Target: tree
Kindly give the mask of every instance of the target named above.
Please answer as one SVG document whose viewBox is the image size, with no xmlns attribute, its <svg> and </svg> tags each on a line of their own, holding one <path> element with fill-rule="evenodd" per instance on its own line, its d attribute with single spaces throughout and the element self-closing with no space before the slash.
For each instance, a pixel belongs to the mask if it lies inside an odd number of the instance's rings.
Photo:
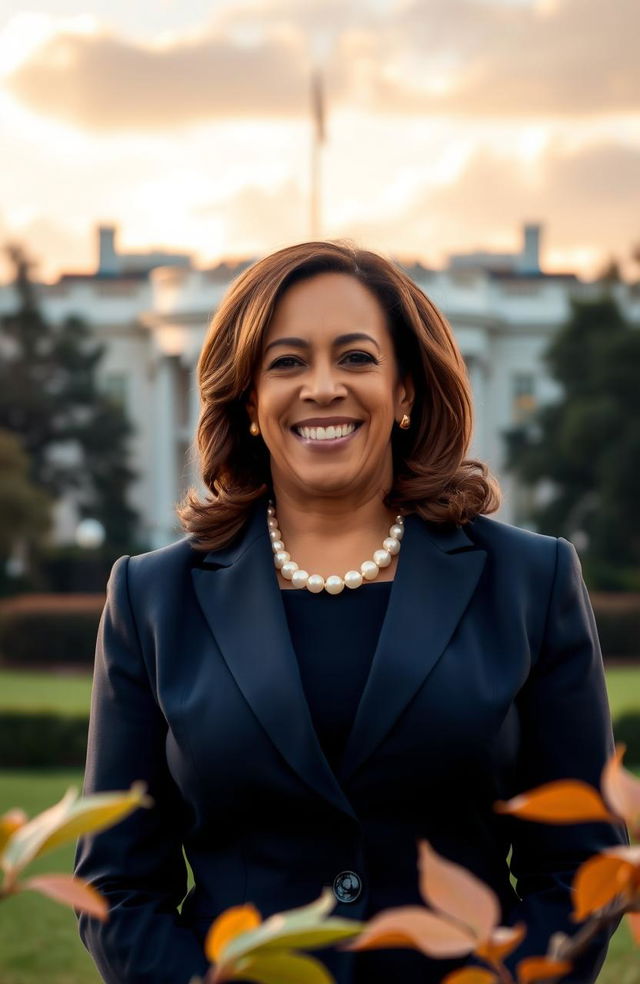
<svg viewBox="0 0 640 984">
<path fill-rule="evenodd" d="M 97 369 L 105 349 L 92 340 L 89 329 L 79 317 L 69 317 L 57 326 L 49 323 L 42 314 L 30 275 L 32 265 L 20 247 L 13 245 L 7 250 L 15 271 L 14 284 L 18 302 L 15 311 L 2 317 L 0 324 L 0 427 L 15 434 L 30 461 L 30 479 L 55 499 L 72 492 L 82 515 L 97 518 L 105 527 L 107 544 L 113 549 L 126 551 L 132 545 L 136 515 L 126 501 L 127 486 L 135 476 L 127 463 L 127 443 L 131 427 L 122 409 L 98 388 Z"/>
<path fill-rule="evenodd" d="M 640 386 L 640 330 L 626 322 L 610 292 L 604 292 L 598 299 L 588 301 L 572 300 L 572 316 L 548 348 L 544 358 L 553 377 L 562 385 L 563 395 L 559 402 L 544 406 L 524 424 L 507 433 L 507 466 L 525 482 L 534 485 L 546 479 L 552 491 L 546 503 L 539 502 L 532 517 L 540 531 L 570 537 L 579 529 L 587 535 L 585 570 L 593 587 L 607 588 L 640 586 L 640 514 L 637 507 L 640 496 Z"/>
<path fill-rule="evenodd" d="M 7 431 L 0 429 L 0 594 L 4 588 L 6 565 L 16 547 L 36 541 L 46 533 L 50 524 L 50 508 L 52 503 L 44 492 L 29 480 L 29 461 L 19 442 L 14 435 Z"/>
</svg>

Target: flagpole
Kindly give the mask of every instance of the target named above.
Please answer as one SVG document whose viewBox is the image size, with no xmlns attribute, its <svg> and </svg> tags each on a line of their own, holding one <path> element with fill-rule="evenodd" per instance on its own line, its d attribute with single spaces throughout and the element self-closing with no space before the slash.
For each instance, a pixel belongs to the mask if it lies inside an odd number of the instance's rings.
<svg viewBox="0 0 640 984">
<path fill-rule="evenodd" d="M 321 238 L 321 151 L 324 138 L 324 110 L 321 72 L 319 68 L 314 68 L 311 74 L 311 97 L 313 120 L 313 132 L 311 146 L 310 205 L 310 240 L 317 240 Z"/>
</svg>

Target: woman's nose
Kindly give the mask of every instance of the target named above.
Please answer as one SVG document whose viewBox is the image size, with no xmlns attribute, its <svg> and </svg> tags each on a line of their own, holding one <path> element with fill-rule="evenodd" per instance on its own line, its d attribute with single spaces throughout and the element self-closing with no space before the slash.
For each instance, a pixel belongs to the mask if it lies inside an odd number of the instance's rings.
<svg viewBox="0 0 640 984">
<path fill-rule="evenodd" d="M 310 369 L 305 382 L 301 397 L 318 402 L 327 402 L 346 395 L 346 389 L 336 369 L 330 365 L 320 362 Z"/>
</svg>

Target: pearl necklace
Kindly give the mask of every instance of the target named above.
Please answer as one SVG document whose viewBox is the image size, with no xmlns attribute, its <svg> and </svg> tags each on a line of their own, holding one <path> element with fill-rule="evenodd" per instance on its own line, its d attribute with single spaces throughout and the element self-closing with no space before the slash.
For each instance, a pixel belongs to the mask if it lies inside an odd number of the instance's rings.
<svg viewBox="0 0 640 984">
<path fill-rule="evenodd" d="M 341 593 L 346 585 L 350 590 L 360 587 L 364 580 L 372 581 L 378 576 L 380 569 L 389 566 L 393 556 L 399 553 L 404 530 L 404 521 L 402 515 L 397 515 L 395 521 L 389 528 L 389 535 L 383 541 L 382 548 L 375 551 L 372 560 L 365 560 L 360 567 L 360 571 L 350 570 L 343 577 L 331 575 L 324 579 L 320 574 L 311 574 L 301 569 L 286 550 L 278 524 L 274 504 L 270 501 L 268 507 L 268 529 L 274 555 L 274 564 L 285 579 L 290 580 L 295 588 L 305 588 L 314 594 L 324 590 L 333 595 Z"/>
</svg>

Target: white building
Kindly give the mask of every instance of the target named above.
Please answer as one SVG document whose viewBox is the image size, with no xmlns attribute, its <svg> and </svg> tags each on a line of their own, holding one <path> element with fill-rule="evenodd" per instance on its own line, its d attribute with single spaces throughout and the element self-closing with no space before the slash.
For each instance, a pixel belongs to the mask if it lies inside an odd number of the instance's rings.
<svg viewBox="0 0 640 984">
<path fill-rule="evenodd" d="M 106 348 L 100 371 L 103 386 L 124 404 L 136 430 L 131 443 L 131 464 L 139 476 L 131 490 L 131 503 L 141 517 L 140 539 L 155 548 L 180 536 L 174 506 L 190 484 L 197 484 L 197 470 L 189 455 L 199 410 L 194 369 L 209 321 L 228 285 L 251 260 L 232 266 L 225 264 L 206 270 L 195 269 L 184 255 L 175 256 L 173 264 L 155 265 L 154 254 L 147 255 L 150 271 L 113 256 L 114 240 L 101 229 L 102 254 L 119 273 L 61 277 L 57 284 L 39 287 L 44 316 L 55 322 L 73 314 L 85 319 Z M 523 252 L 514 256 L 482 253 L 453 257 L 447 270 L 429 270 L 418 264 L 405 269 L 449 319 L 468 366 L 474 395 L 475 423 L 471 454 L 487 462 L 501 483 L 505 500 L 496 518 L 527 526 L 527 490 L 519 489 L 504 469 L 503 432 L 541 403 L 557 397 L 557 387 L 547 374 L 541 357 L 550 339 L 570 314 L 570 297 L 597 293 L 598 285 L 581 283 L 573 274 L 547 275 L 538 270 L 539 226 L 526 226 Z M 59 503 L 56 519 L 56 538 L 61 541 L 72 539 L 79 520 L 72 499 Z M 620 283 L 612 289 L 628 320 L 640 323 L 640 289 Z M 12 287 L 0 287 L 0 314 L 16 305 Z"/>
</svg>

